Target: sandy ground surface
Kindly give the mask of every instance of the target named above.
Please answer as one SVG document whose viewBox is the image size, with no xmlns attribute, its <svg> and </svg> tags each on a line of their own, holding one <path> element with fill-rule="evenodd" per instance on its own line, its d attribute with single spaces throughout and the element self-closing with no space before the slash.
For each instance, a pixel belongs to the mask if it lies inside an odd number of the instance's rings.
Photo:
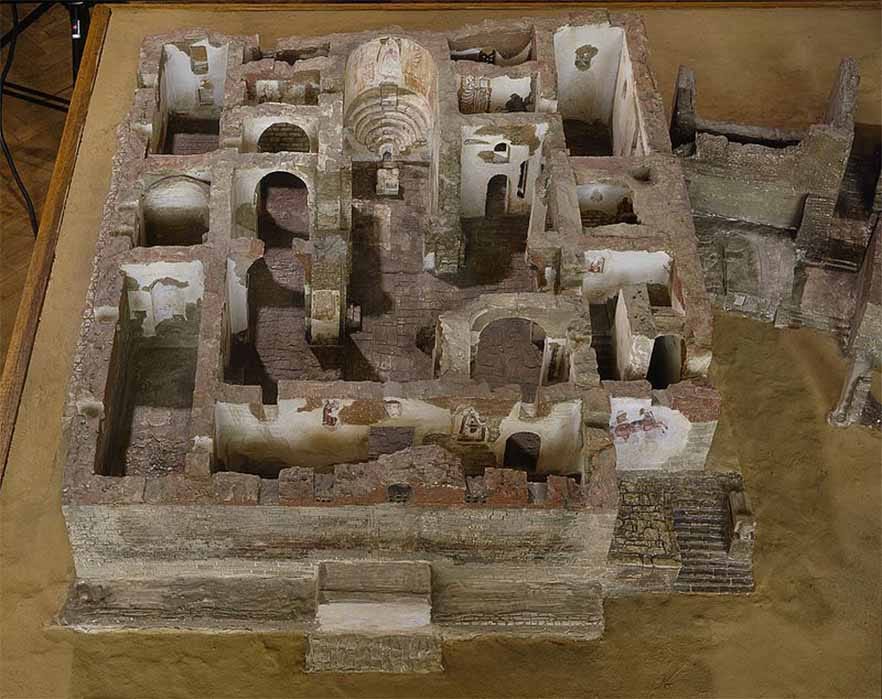
<svg viewBox="0 0 882 699">
<path fill-rule="evenodd" d="M 714 377 L 724 397 L 724 414 L 711 456 L 715 466 L 740 461 L 758 516 L 758 541 L 755 557 L 757 592 L 746 597 L 650 596 L 606 602 L 606 637 L 591 643 L 468 642 L 444 646 L 445 674 L 428 676 L 312 675 L 303 674 L 303 640 L 286 635 L 162 633 L 75 634 L 45 627 L 61 603 L 73 570 L 59 506 L 60 473 L 11 472 L 2 492 L 2 693 L 3 697 L 72 696 L 104 697 L 475 696 L 594 696 L 871 697 L 880 695 L 882 578 L 880 434 L 860 426 L 839 430 L 827 426 L 824 414 L 835 401 L 845 369 L 834 340 L 813 331 L 779 331 L 755 321 L 719 316 L 716 324 Z"/>
<path fill-rule="evenodd" d="M 80 635 L 46 628 L 62 602 L 73 572 L 60 506 L 61 469 L 55 461 L 64 393 L 115 143 L 113 130 L 130 105 L 140 37 L 177 26 L 209 25 L 223 32 L 261 32 L 265 39 L 296 32 L 313 34 L 394 24 L 426 25 L 425 13 L 348 11 L 343 13 L 245 13 L 124 10 L 114 15 L 62 224 L 62 232 L 20 412 L 0 502 L 0 697 L 450 696 L 610 696 L 867 697 L 880 695 L 882 568 L 880 533 L 882 439 L 861 426 L 834 431 L 823 417 L 836 400 L 846 367 L 832 339 L 810 331 L 777 331 L 760 323 L 728 317 L 718 317 L 714 377 L 724 397 L 724 413 L 712 455 L 717 468 L 740 463 L 758 514 L 757 593 L 740 598 L 650 596 L 606 603 L 607 632 L 604 639 L 586 644 L 473 642 L 446 646 L 444 675 L 415 677 L 303 675 L 303 639 L 280 635 L 234 634 L 216 636 L 174 632 Z M 697 68 L 702 114 L 786 126 L 806 125 L 821 112 L 840 55 L 856 53 L 864 75 L 858 120 L 879 124 L 880 32 L 879 11 L 807 10 L 721 10 L 644 11 L 661 93 L 668 100 L 679 61 Z M 431 13 L 434 28 L 480 20 L 490 12 Z"/>
</svg>

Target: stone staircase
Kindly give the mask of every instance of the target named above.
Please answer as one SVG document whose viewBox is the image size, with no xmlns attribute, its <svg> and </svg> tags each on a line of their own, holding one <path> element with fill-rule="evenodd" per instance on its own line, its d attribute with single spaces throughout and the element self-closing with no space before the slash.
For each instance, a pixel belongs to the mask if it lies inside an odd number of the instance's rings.
<svg viewBox="0 0 882 699">
<path fill-rule="evenodd" d="M 317 589 L 316 629 L 307 635 L 306 670 L 313 672 L 430 672 L 442 670 L 441 640 L 431 625 L 431 568 L 427 562 L 367 561 L 330 561 L 319 564 Z"/>
<path fill-rule="evenodd" d="M 673 524 L 680 552 L 682 568 L 673 585 L 674 591 L 685 592 L 722 593 L 751 592 L 754 587 L 751 561 L 733 558 L 728 555 L 731 532 L 729 508 L 725 495 L 720 493 L 694 491 L 673 496 Z"/>
</svg>

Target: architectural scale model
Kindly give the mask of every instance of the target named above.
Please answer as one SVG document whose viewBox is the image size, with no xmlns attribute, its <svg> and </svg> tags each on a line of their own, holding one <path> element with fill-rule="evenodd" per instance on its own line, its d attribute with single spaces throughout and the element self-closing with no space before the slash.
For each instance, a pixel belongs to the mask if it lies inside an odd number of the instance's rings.
<svg viewBox="0 0 882 699">
<path fill-rule="evenodd" d="M 879 194 L 863 197 L 868 174 L 850 170 L 856 73 L 845 60 L 824 122 L 800 134 L 707 122 L 696 116 L 692 74 L 680 74 L 671 140 L 639 17 L 600 12 L 480 24 L 452 32 L 382 31 L 286 39 L 262 49 L 256 36 L 226 36 L 195 29 L 149 38 L 142 47 L 134 107 L 121 129 L 66 411 L 64 507 L 77 576 L 60 620 L 74 628 L 181 627 L 215 630 L 282 629 L 307 635 L 307 670 L 417 672 L 443 670 L 442 641 L 487 634 L 589 640 L 602 634 L 604 598 L 656 592 L 745 593 L 752 591 L 753 514 L 739 474 L 705 464 L 720 413 L 720 397 L 706 377 L 711 361 L 712 303 L 782 323 L 828 324 L 846 336 L 857 367 L 833 420 L 862 420 L 868 410 L 867 372 L 879 353 Z"/>
</svg>

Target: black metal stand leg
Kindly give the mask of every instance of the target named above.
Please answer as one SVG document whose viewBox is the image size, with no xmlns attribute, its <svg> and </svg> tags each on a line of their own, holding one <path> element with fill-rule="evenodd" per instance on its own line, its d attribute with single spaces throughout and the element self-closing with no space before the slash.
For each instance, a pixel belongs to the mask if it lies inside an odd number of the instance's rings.
<svg viewBox="0 0 882 699">
<path fill-rule="evenodd" d="M 4 97 L 9 97 L 14 98 L 59 111 L 66 112 L 69 106 L 69 100 L 43 91 L 33 89 L 20 84 L 7 81 L 4 87 Z"/>
<path fill-rule="evenodd" d="M 72 70 L 74 81 L 76 80 L 84 49 L 90 22 L 90 2 L 84 1 L 66 3 L 70 18 L 72 49 Z"/>
</svg>

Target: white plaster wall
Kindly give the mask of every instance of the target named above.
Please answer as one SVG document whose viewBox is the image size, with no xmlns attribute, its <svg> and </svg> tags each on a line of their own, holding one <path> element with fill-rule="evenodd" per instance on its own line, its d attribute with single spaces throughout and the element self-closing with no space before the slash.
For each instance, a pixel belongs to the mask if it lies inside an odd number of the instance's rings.
<svg viewBox="0 0 882 699">
<path fill-rule="evenodd" d="M 525 420 L 520 418 L 520 402 L 515 404 L 510 414 L 501 421 L 499 437 L 493 446 L 498 465 L 502 465 L 506 441 L 511 435 L 520 432 L 529 432 L 537 434 L 541 441 L 537 469 L 538 473 L 571 474 L 581 471 L 582 457 L 582 404 L 580 399 L 554 404 L 548 416 Z"/>
<path fill-rule="evenodd" d="M 630 360 L 630 353 L 633 340 L 626 307 L 621 295 L 619 293 L 616 308 L 613 329 L 613 346 L 616 362 L 617 378 L 621 379 L 624 374 Z"/>
<path fill-rule="evenodd" d="M 215 107 L 222 107 L 227 64 L 228 46 L 212 47 L 207 40 L 193 42 L 192 46 L 205 46 L 208 58 L 208 70 L 206 74 L 197 75 L 192 72 L 190 56 L 184 51 L 171 44 L 165 45 L 163 49 L 163 63 L 160 82 L 160 96 L 166 112 L 179 113 L 189 112 L 199 105 L 198 90 L 201 84 L 210 83 L 212 89 L 213 103 Z"/>
<path fill-rule="evenodd" d="M 148 337 L 156 335 L 156 326 L 163 321 L 176 317 L 186 317 L 187 306 L 195 306 L 202 298 L 204 290 L 204 269 L 200 261 L 178 263 L 162 262 L 123 265 L 121 268 L 127 277 L 127 289 L 130 319 L 135 320 L 140 312 L 146 313 L 141 326 L 143 335 Z"/>
<path fill-rule="evenodd" d="M 531 95 L 531 79 L 529 75 L 521 78 L 511 78 L 507 76 L 499 76 L 490 80 L 491 87 L 490 110 L 495 111 L 504 112 L 506 103 L 510 98 L 512 94 L 517 94 L 525 100 Z"/>
<path fill-rule="evenodd" d="M 262 421 L 251 412 L 248 405 L 219 402 L 215 405 L 217 455 L 222 463 L 236 465 L 244 460 L 281 463 L 310 467 L 317 467 L 367 460 L 369 425 L 346 424 L 340 417 L 336 426 L 329 427 L 322 424 L 322 407 L 304 410 L 306 399 L 279 399 L 277 417 Z M 520 418 L 520 403 L 515 403 L 510 414 L 501 421 L 499 438 L 490 444 L 501 466 L 507 438 L 516 432 L 532 432 L 540 436 L 541 445 L 537 471 L 544 473 L 572 473 L 580 471 L 582 446 L 581 429 L 581 400 L 553 404 L 548 416 L 526 420 Z M 456 429 L 454 411 L 436 406 L 421 400 L 387 398 L 400 404 L 400 414 L 386 417 L 373 426 L 415 427 L 414 444 L 420 444 L 428 434 L 451 434 Z M 351 399 L 339 400 L 341 410 L 355 402 Z"/>
<path fill-rule="evenodd" d="M 306 399 L 279 399 L 276 419 L 262 421 L 252 413 L 247 405 L 218 402 L 215 407 L 217 456 L 225 464 L 236 464 L 244 459 L 311 467 L 318 467 L 367 459 L 369 425 L 346 424 L 341 418 L 333 428 L 322 424 L 322 407 L 304 411 Z M 401 414 L 375 423 L 376 426 L 415 426 L 415 443 L 420 443 L 428 433 L 450 433 L 453 428 L 452 412 L 416 399 L 387 399 L 397 401 L 401 407 Z M 355 401 L 348 399 L 339 401 L 341 410 Z"/>
<path fill-rule="evenodd" d="M 534 184 L 531 201 L 532 199 L 528 229 L 528 238 L 531 236 L 541 236 L 545 231 L 547 212 L 548 207 L 546 199 L 542 194 L 540 187 Z"/>
<path fill-rule="evenodd" d="M 525 213 L 529 211 L 536 180 L 540 171 L 541 157 L 541 142 L 547 130 L 547 124 L 538 124 L 536 128 L 540 143 L 531 156 L 529 145 L 513 145 L 506 137 L 488 135 L 474 136 L 475 127 L 464 127 L 463 132 L 463 142 L 461 158 L 461 216 L 465 218 L 484 217 L 488 181 L 495 175 L 504 174 L 508 179 L 508 213 Z M 478 155 L 483 152 L 491 152 L 500 141 L 509 145 L 509 158 L 507 163 L 497 163 L 487 162 Z M 526 186 L 523 198 L 517 196 L 517 186 L 520 174 L 520 166 L 524 161 L 528 161 Z"/>
<path fill-rule="evenodd" d="M 248 309 L 247 286 L 244 280 L 247 279 L 247 270 L 240 270 L 242 279 L 237 274 L 236 263 L 228 257 L 227 262 L 227 305 L 229 316 L 230 334 L 235 335 L 248 329 Z"/>
<path fill-rule="evenodd" d="M 619 156 L 643 155 L 646 151 L 645 144 L 646 140 L 637 104 L 634 86 L 633 68 L 626 40 L 622 46 L 620 66 L 617 77 L 613 102 L 612 126 L 613 136 L 613 154 Z"/>
<path fill-rule="evenodd" d="M 558 110 L 563 117 L 581 119 L 587 121 L 598 120 L 606 124 L 610 123 L 624 37 L 623 29 L 605 24 L 563 27 L 555 33 L 553 39 L 558 88 Z M 590 45 L 598 49 L 588 70 L 580 70 L 575 66 L 576 50 L 583 45 Z"/>
<path fill-rule="evenodd" d="M 632 197 L 630 190 L 620 185 L 605 183 L 592 183 L 588 184 L 577 185 L 576 189 L 580 212 L 592 211 L 600 211 L 611 214 L 616 212 L 620 203 L 627 197 Z"/>
<path fill-rule="evenodd" d="M 692 425 L 681 412 L 659 405 L 652 406 L 650 398 L 614 397 L 610 399 L 611 405 L 610 427 L 617 456 L 617 470 L 660 469 L 677 470 L 678 461 L 686 455 Z M 627 434 L 616 434 L 617 417 L 622 414 L 632 427 Z M 647 411 L 652 413 L 652 419 L 645 419 Z"/>
<path fill-rule="evenodd" d="M 584 270 L 582 292 L 584 296 L 592 298 L 611 297 L 617 294 L 622 287 L 631 285 L 658 284 L 670 285 L 672 259 L 666 252 L 616 251 L 606 249 L 584 251 Z M 598 260 L 602 260 L 603 272 L 591 272 L 587 271 L 592 264 L 596 265 Z"/>
<path fill-rule="evenodd" d="M 629 380 L 644 379 L 648 370 L 655 338 L 634 334 L 630 324 L 627 305 L 621 293 L 619 293 L 616 306 L 613 334 L 613 338 L 618 378 L 622 380 Z"/>
</svg>

